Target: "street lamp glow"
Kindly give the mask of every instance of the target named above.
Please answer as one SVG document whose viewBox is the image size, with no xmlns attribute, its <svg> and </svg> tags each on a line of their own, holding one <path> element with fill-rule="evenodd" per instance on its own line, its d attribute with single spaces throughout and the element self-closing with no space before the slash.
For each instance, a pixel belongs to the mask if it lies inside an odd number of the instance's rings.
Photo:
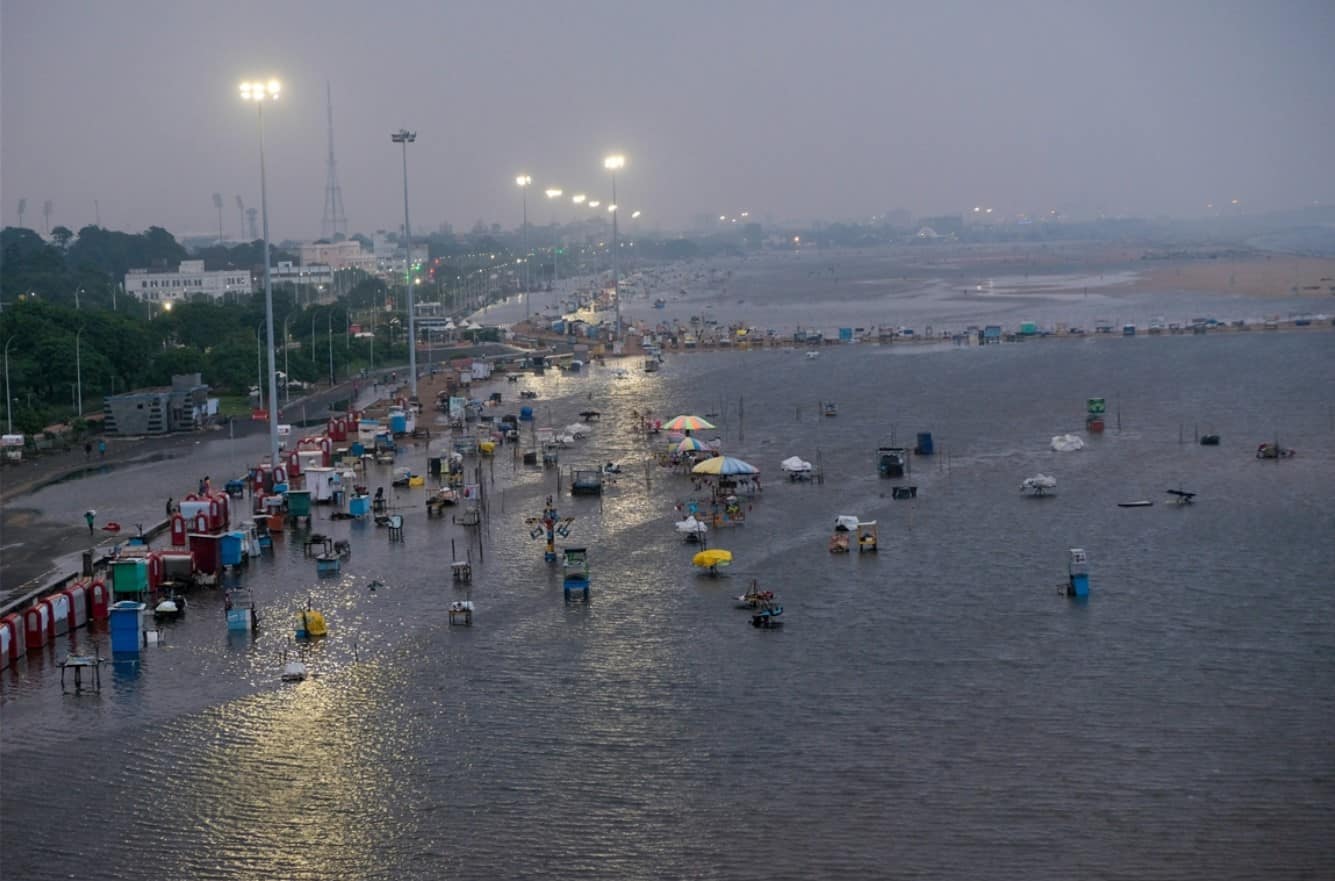
<svg viewBox="0 0 1335 881">
<path fill-rule="evenodd" d="M 604 168 L 613 171 L 619 170 L 625 166 L 625 156 L 618 154 L 607 156 L 604 160 Z"/>
<path fill-rule="evenodd" d="M 532 183 L 532 178 L 528 175 L 521 174 L 515 178 L 516 184 L 521 187 L 526 187 Z"/>
<path fill-rule="evenodd" d="M 614 204 L 610 204 L 606 207 L 609 213 L 613 213 L 617 210 L 617 206 Z"/>
<path fill-rule="evenodd" d="M 743 219 L 749 217 L 749 211 L 742 211 L 740 215 Z"/>
<path fill-rule="evenodd" d="M 276 100 L 279 96 L 281 89 L 280 81 L 271 78 L 267 83 L 258 81 L 247 81 L 240 84 L 239 89 L 242 100 L 255 101 Z"/>
<path fill-rule="evenodd" d="M 558 198 L 563 195 L 563 191 L 559 188 L 548 188 L 545 192 L 546 197 L 550 199 Z"/>
<path fill-rule="evenodd" d="M 170 312 L 173 306 L 173 302 L 169 300 L 163 304 L 164 311 Z"/>
<path fill-rule="evenodd" d="M 638 219 L 641 215 L 641 211 L 636 209 L 631 215 L 631 219 Z"/>
<path fill-rule="evenodd" d="M 583 193 L 572 196 L 572 202 L 577 205 L 585 203 L 587 197 Z"/>
<path fill-rule="evenodd" d="M 592 208 L 598 208 L 601 204 L 601 200 L 592 200 L 587 202 L 587 205 Z"/>
</svg>

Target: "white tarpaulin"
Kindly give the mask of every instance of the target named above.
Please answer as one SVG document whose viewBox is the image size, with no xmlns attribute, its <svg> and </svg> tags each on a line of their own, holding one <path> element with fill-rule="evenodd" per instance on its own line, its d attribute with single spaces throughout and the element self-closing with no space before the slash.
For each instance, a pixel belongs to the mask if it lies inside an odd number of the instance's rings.
<svg viewBox="0 0 1335 881">
<path fill-rule="evenodd" d="M 1084 446 L 1083 440 L 1077 436 L 1070 434 L 1054 436 L 1051 440 L 1051 449 L 1058 452 L 1068 452 L 1081 450 Z"/>
<path fill-rule="evenodd" d="M 812 470 L 812 464 L 796 456 L 792 456 L 784 460 L 780 463 L 782 471 L 793 473 L 808 472 Z"/>
</svg>

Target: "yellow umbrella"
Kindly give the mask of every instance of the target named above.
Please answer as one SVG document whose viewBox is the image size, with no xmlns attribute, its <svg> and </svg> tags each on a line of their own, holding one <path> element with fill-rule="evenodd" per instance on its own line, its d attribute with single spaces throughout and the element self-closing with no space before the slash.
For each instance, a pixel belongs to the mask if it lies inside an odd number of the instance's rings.
<svg viewBox="0 0 1335 881">
<path fill-rule="evenodd" d="M 721 549 L 708 549 L 695 554 L 692 560 L 693 565 L 701 567 L 717 567 L 729 565 L 732 560 L 732 552 Z"/>
</svg>

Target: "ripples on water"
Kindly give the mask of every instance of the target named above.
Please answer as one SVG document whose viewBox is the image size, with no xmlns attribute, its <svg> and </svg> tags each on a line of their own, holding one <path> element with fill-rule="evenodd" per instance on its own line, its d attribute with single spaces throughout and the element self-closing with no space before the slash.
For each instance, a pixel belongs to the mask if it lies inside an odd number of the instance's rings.
<svg viewBox="0 0 1335 881">
<path fill-rule="evenodd" d="M 1335 640 L 1330 629 L 1335 562 L 1335 434 L 1328 396 L 1335 374 L 1329 334 L 1075 341 L 967 350 L 846 347 L 811 362 L 793 353 L 755 352 L 671 358 L 659 376 L 614 380 L 610 372 L 527 380 L 559 426 L 593 403 L 605 418 L 565 465 L 620 460 L 626 472 L 601 500 L 560 498 L 561 513 L 577 516 L 569 541 L 592 548 L 593 602 L 564 604 L 558 578 L 523 525 L 553 484 L 502 455 L 488 469 L 493 514 L 470 594 L 479 606 L 474 628 L 447 627 L 449 538 L 463 554 L 462 528 L 423 517 L 418 493 L 406 493 L 407 543 L 396 549 L 373 526 L 322 521 L 315 528 L 355 545 L 341 578 L 320 580 L 292 534 L 247 572 L 270 624 L 254 641 L 227 639 L 217 598 L 204 593 L 141 664 L 107 668 L 102 697 L 60 697 L 54 651 L 2 677 L 5 878 L 755 878 L 788 877 L 1190 878 L 1323 877 L 1335 867 L 1328 832 L 1335 827 Z M 747 526 L 710 535 L 737 556 L 729 578 L 700 578 L 670 525 L 690 483 L 643 467 L 647 448 L 629 432 L 631 409 L 716 413 L 728 450 L 767 469 Z M 892 433 L 908 444 L 916 430 L 933 430 L 941 456 L 914 462 L 918 500 L 894 503 L 875 473 L 874 448 Z M 309 654 L 319 678 L 291 687 L 276 682 L 291 616 L 310 596 L 329 616 L 333 635 Z M 1047 437 L 1082 425 L 1084 397 L 1105 394 L 1124 423 L 1077 454 L 1049 453 Z M 824 547 L 836 513 L 880 520 L 881 553 L 832 557 Z M 781 596 L 788 624 L 780 631 L 754 631 L 730 600 L 754 577 Z M 1058 595 L 1069 545 L 1090 549 L 1093 598 L 1079 606 Z M 161 485 L 134 468 L 100 484 L 126 506 L 156 507 Z M 1201 493 L 1193 508 L 1118 509 L 1115 503 L 1181 486 Z M 823 486 L 778 481 L 777 461 L 795 453 L 824 465 Z M 1056 498 L 1021 498 L 1019 480 L 1042 469 L 1060 479 Z M 1281 464 L 1256 462 L 1251 450 L 1275 433 L 1300 456 Z M 1191 444 L 1195 424 L 1224 435 L 1219 449 Z M 236 448 L 209 445 L 199 463 L 230 460 Z M 838 400 L 838 418 L 818 418 L 818 400 Z"/>
</svg>

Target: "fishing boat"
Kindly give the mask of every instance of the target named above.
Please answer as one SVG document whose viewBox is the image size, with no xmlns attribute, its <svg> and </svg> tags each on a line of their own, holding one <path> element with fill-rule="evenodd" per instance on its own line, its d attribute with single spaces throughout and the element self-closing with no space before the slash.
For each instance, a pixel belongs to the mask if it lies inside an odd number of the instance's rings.
<svg viewBox="0 0 1335 881">
<path fill-rule="evenodd" d="M 1144 499 L 1135 500 L 1117 503 L 1119 508 L 1137 508 L 1153 506 L 1154 502 L 1152 500 Z"/>
</svg>

